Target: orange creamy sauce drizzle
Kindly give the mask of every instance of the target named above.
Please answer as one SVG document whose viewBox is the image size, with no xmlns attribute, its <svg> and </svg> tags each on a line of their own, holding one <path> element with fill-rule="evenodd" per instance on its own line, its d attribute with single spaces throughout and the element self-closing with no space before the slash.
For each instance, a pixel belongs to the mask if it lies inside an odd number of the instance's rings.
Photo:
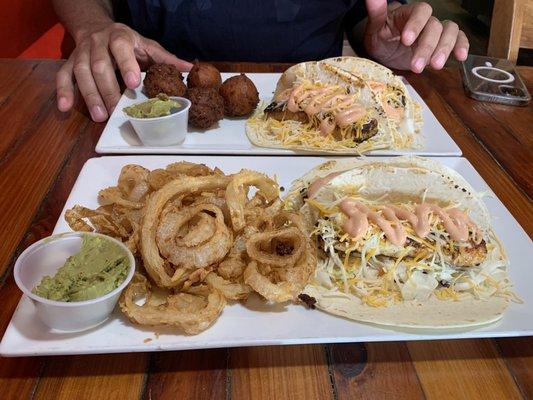
<svg viewBox="0 0 533 400">
<path fill-rule="evenodd" d="M 346 127 L 355 122 L 366 115 L 366 109 L 354 103 L 356 100 L 353 95 L 339 94 L 339 88 L 333 86 L 310 90 L 307 90 L 300 85 L 292 90 L 288 96 L 287 103 L 287 109 L 292 112 L 304 111 L 308 116 L 312 117 L 323 111 L 329 111 L 333 113 L 334 117 L 334 122 L 326 118 L 320 122 L 319 128 L 322 135 L 326 136 L 334 131 L 336 125 L 342 128 Z M 282 97 L 286 96 L 285 92 Z"/>
<path fill-rule="evenodd" d="M 352 236 L 354 240 L 360 239 L 367 231 L 370 221 L 377 225 L 384 233 L 388 240 L 393 244 L 399 246 L 404 245 L 407 239 L 407 234 L 400 220 L 408 221 L 417 235 L 421 238 L 427 237 L 430 231 L 429 216 L 432 213 L 440 218 L 445 230 L 453 241 L 464 242 L 468 240 L 470 227 L 477 233 L 477 226 L 465 213 L 455 208 L 445 210 L 434 204 L 423 203 L 415 206 L 415 212 L 393 205 L 385 205 L 379 206 L 380 213 L 373 211 L 365 205 L 354 199 L 346 198 L 340 204 L 340 209 L 348 218 L 343 225 L 344 231 Z"/>
<path fill-rule="evenodd" d="M 404 107 L 395 107 L 388 103 L 387 99 L 380 96 L 382 106 L 387 115 L 394 120 L 398 122 L 402 120 L 404 116 Z M 368 81 L 368 84 L 374 92 L 376 92 L 379 96 L 385 90 L 387 86 L 385 83 L 377 81 Z"/>
</svg>

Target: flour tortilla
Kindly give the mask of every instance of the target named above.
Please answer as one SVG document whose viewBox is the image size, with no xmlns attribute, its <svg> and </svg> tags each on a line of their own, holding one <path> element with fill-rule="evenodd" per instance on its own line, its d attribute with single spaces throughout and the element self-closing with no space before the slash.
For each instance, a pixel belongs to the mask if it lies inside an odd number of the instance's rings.
<svg viewBox="0 0 533 400">
<path fill-rule="evenodd" d="M 263 113 L 261 109 L 246 122 L 246 133 L 250 141 L 255 145 L 262 147 L 278 148 L 313 151 L 318 151 L 326 153 L 359 154 L 372 150 L 392 147 L 395 133 L 391 127 L 390 121 L 385 117 L 385 113 L 375 94 L 362 79 L 336 66 L 314 61 L 301 63 L 293 66 L 283 73 L 277 85 L 274 95 L 274 100 L 284 91 L 292 87 L 294 83 L 301 79 L 320 82 L 326 84 L 334 84 L 360 91 L 360 102 L 378 122 L 378 133 L 369 139 L 352 147 L 341 147 L 334 144 L 329 146 L 313 147 L 296 144 L 292 145 L 284 145 L 272 133 L 268 127 L 268 123 L 263 117 Z M 292 131 L 304 130 L 302 123 L 294 123 Z"/>
<path fill-rule="evenodd" d="M 328 187 L 350 184 L 363 187 L 357 192 L 370 199 L 383 198 L 384 202 L 402 199 L 420 202 L 424 196 L 427 202 L 448 203 L 457 203 L 461 209 L 467 210 L 470 217 L 480 228 L 486 242 L 495 244 L 494 255 L 507 263 L 506 255 L 491 227 L 489 213 L 479 194 L 456 172 L 435 161 L 418 157 L 397 157 L 389 159 L 379 159 L 333 160 L 322 164 L 294 182 L 286 198 L 288 208 L 302 211 L 310 227 L 314 225 L 316 218 L 313 212 L 303 200 L 303 189 L 316 179 L 344 171 L 319 190 L 315 198 L 328 195 Z M 313 281 L 304 289 L 304 293 L 316 299 L 318 308 L 330 313 L 355 320 L 390 326 L 431 329 L 460 328 L 485 324 L 495 321 L 501 317 L 508 303 L 506 298 L 494 296 L 486 300 L 478 300 L 468 293 L 462 293 L 459 301 L 439 300 L 433 296 L 427 302 L 404 301 L 386 308 L 377 308 L 363 304 L 359 298 L 339 292 L 337 288 L 328 289 L 317 282 Z"/>
<path fill-rule="evenodd" d="M 501 319 L 508 303 L 506 299 L 499 297 L 492 297 L 487 300 L 479 300 L 472 297 L 458 301 L 445 301 L 432 297 L 424 303 L 419 303 L 411 301 L 398 303 L 385 308 L 372 307 L 362 304 L 358 297 L 335 293 L 321 286 L 309 285 L 304 289 L 304 293 L 316 299 L 315 307 L 331 314 L 358 321 L 391 327 L 395 327 L 436 330 L 466 328 L 492 323 Z"/>
</svg>

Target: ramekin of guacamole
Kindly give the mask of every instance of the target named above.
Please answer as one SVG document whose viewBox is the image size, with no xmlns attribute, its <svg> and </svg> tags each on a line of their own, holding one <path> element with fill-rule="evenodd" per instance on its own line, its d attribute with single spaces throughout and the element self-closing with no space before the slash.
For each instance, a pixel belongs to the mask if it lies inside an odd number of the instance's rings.
<svg viewBox="0 0 533 400">
<path fill-rule="evenodd" d="M 54 276 L 45 276 L 37 286 L 33 288 L 32 293 L 50 300 L 68 302 L 76 302 L 89 300 L 104 296 L 120 286 L 128 274 L 130 267 L 129 257 L 125 250 L 116 243 L 102 236 L 90 235 L 83 235 L 80 251 L 67 259 Z"/>
<path fill-rule="evenodd" d="M 126 107 L 122 110 L 129 116 L 135 118 L 155 118 L 169 115 L 177 111 L 182 107 L 181 104 L 171 99 L 166 94 L 159 94 L 158 96 L 149 100 Z"/>
</svg>

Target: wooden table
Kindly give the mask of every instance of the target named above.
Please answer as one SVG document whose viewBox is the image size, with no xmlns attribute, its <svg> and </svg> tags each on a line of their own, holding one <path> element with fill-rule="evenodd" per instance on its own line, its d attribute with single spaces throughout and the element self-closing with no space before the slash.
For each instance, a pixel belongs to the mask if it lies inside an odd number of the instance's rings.
<svg viewBox="0 0 533 400">
<path fill-rule="evenodd" d="M 510 338 L 506 339 L 435 341 L 241 348 L 158 353 L 20 358 L 0 358 L 0 399 L 133 399 L 142 398 L 271 399 L 448 398 L 510 399 L 533 397 L 533 338 Z M 80 102 L 70 114 L 60 114 L 55 107 L 54 76 L 62 62 L 0 60 L 0 333 L 4 332 L 21 295 L 13 280 L 12 269 L 15 258 L 29 244 L 50 234 L 82 165 L 89 158 L 95 156 L 94 148 L 104 126 L 90 121 L 87 111 Z M 427 72 L 420 76 L 407 73 L 407 78 L 421 95 L 470 161 L 529 234 L 533 233 L 532 183 L 532 148 L 533 106 L 519 108 L 479 103 L 464 96 L 458 70 L 450 69 L 440 72 Z M 272 71 L 281 66 L 226 65 L 222 69 L 253 71 Z M 533 68 L 521 68 L 520 72 L 533 93 Z"/>
</svg>

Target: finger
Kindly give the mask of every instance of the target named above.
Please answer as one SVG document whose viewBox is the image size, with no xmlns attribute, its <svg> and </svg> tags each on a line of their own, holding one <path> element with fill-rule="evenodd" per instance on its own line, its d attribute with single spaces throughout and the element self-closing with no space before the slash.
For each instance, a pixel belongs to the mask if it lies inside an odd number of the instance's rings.
<svg viewBox="0 0 533 400">
<path fill-rule="evenodd" d="M 446 62 L 457 41 L 459 29 L 457 24 L 451 21 L 445 21 L 441 24 L 443 25 L 443 30 L 439 41 L 430 61 L 432 68 L 437 69 L 441 69 Z"/>
<path fill-rule="evenodd" d="M 461 61 L 465 61 L 468 57 L 469 43 L 468 39 L 463 31 L 460 30 L 457 37 L 457 40 L 454 47 L 454 54 L 457 60 Z"/>
<path fill-rule="evenodd" d="M 178 58 L 166 50 L 160 45 L 156 42 L 152 40 L 147 39 L 143 39 L 143 45 L 145 50 L 151 59 L 153 63 L 158 63 L 171 64 L 177 67 L 180 71 L 184 72 L 188 72 L 194 65 L 184 60 Z"/>
<path fill-rule="evenodd" d="M 366 0 L 366 6 L 368 18 L 366 28 L 366 33 L 371 35 L 377 32 L 386 24 L 387 18 L 387 0 Z"/>
<path fill-rule="evenodd" d="M 402 14 L 401 10 L 404 9 L 409 14 L 404 25 L 400 28 L 402 32 L 401 39 L 402 43 L 406 46 L 411 46 L 416 41 L 428 22 L 432 14 L 432 9 L 430 5 L 426 3 L 416 3 L 398 9 L 397 12 Z"/>
<path fill-rule="evenodd" d="M 79 52 L 74 62 L 73 69 L 77 84 L 93 120 L 97 122 L 101 122 L 106 120 L 108 116 L 104 103 L 100 96 L 95 82 L 92 75 L 90 64 L 90 51 L 87 47 Z"/>
<path fill-rule="evenodd" d="M 56 86 L 57 106 L 60 111 L 65 112 L 71 109 L 74 103 L 74 96 L 73 73 L 73 63 L 70 58 L 61 68 L 58 72 L 56 76 Z"/>
<path fill-rule="evenodd" d="M 120 98 L 120 90 L 111 58 L 108 49 L 107 42 L 97 35 L 96 35 L 91 38 L 91 51 L 90 58 L 92 75 L 96 84 L 98 91 L 106 106 L 108 113 L 111 113 Z"/>
<path fill-rule="evenodd" d="M 121 73 L 122 77 L 128 88 L 136 88 L 140 83 L 140 68 L 135 56 L 134 49 L 134 44 L 129 36 L 124 32 L 119 32 L 113 31 L 110 36 L 109 47 L 119 69 Z"/>
<path fill-rule="evenodd" d="M 443 28 L 439 20 L 431 16 L 416 42 L 416 48 L 413 53 L 413 57 L 411 63 L 411 71 L 418 73 L 422 72 L 429 61 L 432 54 L 433 54 L 436 47 L 439 42 Z"/>
</svg>

